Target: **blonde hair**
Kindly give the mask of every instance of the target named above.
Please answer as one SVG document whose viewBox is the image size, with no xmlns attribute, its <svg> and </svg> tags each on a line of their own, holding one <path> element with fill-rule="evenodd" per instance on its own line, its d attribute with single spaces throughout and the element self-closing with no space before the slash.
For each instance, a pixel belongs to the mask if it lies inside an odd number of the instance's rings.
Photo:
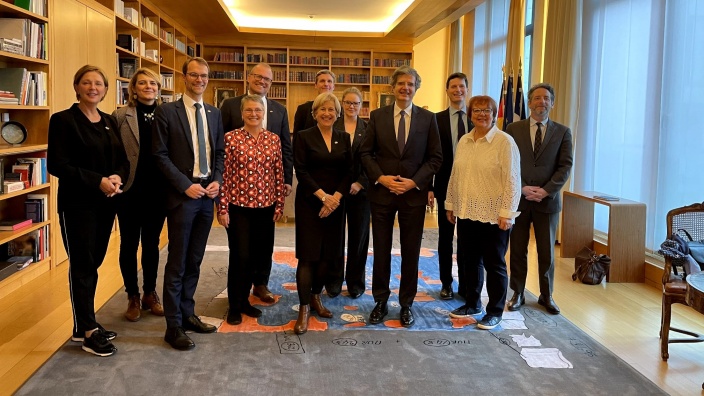
<svg viewBox="0 0 704 396">
<path fill-rule="evenodd" d="M 138 80 L 139 75 L 144 75 L 156 81 L 158 88 L 156 103 L 157 105 L 161 104 L 160 94 L 161 86 L 161 76 L 155 72 L 149 69 L 145 68 L 139 68 L 134 74 L 131 79 L 129 83 L 128 90 L 129 97 L 127 105 L 134 108 L 137 104 L 137 97 L 135 88 Z"/>
<path fill-rule="evenodd" d="M 340 103 L 338 99 L 334 94 L 330 92 L 326 92 L 321 94 L 317 96 L 313 102 L 312 108 L 312 112 L 314 119 L 316 111 L 326 102 L 329 101 L 333 102 L 337 113 L 337 117 L 339 117 L 341 112 L 341 107 Z"/>
</svg>

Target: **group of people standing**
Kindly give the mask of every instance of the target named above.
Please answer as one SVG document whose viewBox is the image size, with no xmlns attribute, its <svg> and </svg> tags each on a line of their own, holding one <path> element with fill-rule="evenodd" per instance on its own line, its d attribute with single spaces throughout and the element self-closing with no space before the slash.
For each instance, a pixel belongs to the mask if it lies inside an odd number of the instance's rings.
<svg viewBox="0 0 704 396">
<path fill-rule="evenodd" d="M 538 253 L 541 295 L 538 302 L 552 313 L 560 313 L 552 298 L 553 248 L 557 215 L 560 209 L 560 189 L 569 175 L 572 161 L 570 129 L 546 119 L 554 101 L 554 92 L 548 84 L 538 84 L 529 91 L 530 119 L 512 124 L 505 133 L 496 127 L 497 103 L 487 95 L 467 99 L 467 77 L 459 72 L 448 77 L 446 88 L 451 107 L 437 115 L 412 103 L 422 80 L 414 68 L 402 66 L 391 75 L 394 104 L 372 111 L 368 123 L 358 116 L 364 99 L 356 87 L 343 91 L 342 104 L 333 93 L 335 77 L 330 70 L 321 70 L 316 77 L 317 98 L 298 107 L 291 139 L 286 108 L 267 97 L 273 74 L 268 64 L 256 64 L 247 75 L 247 94 L 225 100 L 219 109 L 203 102 L 210 68 L 203 58 L 190 58 L 182 67 L 185 90 L 182 100 L 159 104 L 160 76 L 147 69 L 138 69 L 129 84 L 129 104 L 108 115 L 97 109 L 107 92 L 108 80 L 99 68 L 87 65 L 78 70 L 72 83 L 79 103 L 52 116 L 49 128 L 48 171 L 59 179 L 58 208 L 63 239 L 70 260 L 69 279 L 74 318 L 73 341 L 81 341 L 83 350 L 104 357 L 117 351 L 111 341 L 118 335 L 96 322 L 94 304 L 99 267 L 105 255 L 115 214 L 121 227 L 120 265 L 128 298 L 125 319 L 139 321 L 143 309 L 166 318 L 165 341 L 177 350 L 194 349 L 195 343 L 185 332 L 212 333 L 217 329 L 196 316 L 194 296 L 216 205 L 218 222 L 226 229 L 230 251 L 227 283 L 229 306 L 226 322 L 232 325 L 242 324 L 242 316 L 259 317 L 263 312 L 249 304 L 250 292 L 267 304 L 278 301 L 268 287 L 276 221 L 282 217 L 285 198 L 292 193 L 294 168 L 298 182 L 295 199 L 298 314 L 294 332 L 306 333 L 311 312 L 330 319 L 334 314 L 323 305 L 322 288 L 330 299 L 340 294 L 344 281 L 351 299 L 365 293 L 365 273 L 371 218 L 374 252 L 372 289 L 375 305 L 367 321 L 380 324 L 389 313 L 392 241 L 394 222 L 398 219 L 401 246 L 400 321 L 404 327 L 414 326 L 413 302 L 417 291 L 419 257 L 426 207 L 438 201 L 440 234 L 438 246 L 442 299 L 453 299 L 452 257 L 454 228 L 457 224 L 458 293 L 466 303 L 450 313 L 453 318 L 480 315 L 483 309 L 480 298 L 485 270 L 489 302 L 477 327 L 490 330 L 500 324 L 508 285 L 505 257 L 511 232 L 511 287 L 515 292 L 507 307 L 514 311 L 526 302 L 524 293 L 530 223 L 534 224 Z M 169 248 L 164 273 L 163 306 L 156 290 L 159 234 L 168 218 Z M 140 296 L 137 275 L 137 249 L 142 242 L 143 289 Z M 343 259 L 347 234 L 347 263 Z"/>
</svg>

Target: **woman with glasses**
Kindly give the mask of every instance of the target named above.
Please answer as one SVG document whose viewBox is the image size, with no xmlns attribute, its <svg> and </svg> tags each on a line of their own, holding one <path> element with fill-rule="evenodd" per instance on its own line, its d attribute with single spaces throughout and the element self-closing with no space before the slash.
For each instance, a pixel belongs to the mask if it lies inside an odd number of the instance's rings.
<svg viewBox="0 0 704 396">
<path fill-rule="evenodd" d="M 352 161 L 350 138 L 348 134 L 333 127 L 341 111 L 339 100 L 331 93 L 322 93 L 313 101 L 312 112 L 317 125 L 311 128 L 300 131 L 294 141 L 294 165 L 298 180 L 295 202 L 296 236 L 296 255 L 298 262 L 296 276 L 297 288 L 300 302 L 298 319 L 294 327 L 295 334 L 302 334 L 307 331 L 311 307 L 320 317 L 331 318 L 333 314 L 322 304 L 321 294 L 330 264 L 340 260 L 344 251 L 344 203 L 341 198 L 349 193 Z"/>
<path fill-rule="evenodd" d="M 128 88 L 129 96 L 128 105 L 116 110 L 113 114 L 117 119 L 119 131 L 130 163 L 130 174 L 124 185 L 124 193 L 118 199 L 118 218 L 120 226 L 120 251 L 119 258 L 120 268 L 128 298 L 128 306 L 124 316 L 129 321 L 135 322 L 141 319 L 141 309 L 149 309 L 153 315 L 164 316 L 164 311 L 156 290 L 156 286 L 159 258 L 159 246 L 160 236 L 166 217 L 164 187 L 161 182 L 163 177 L 157 168 L 152 155 L 152 123 L 157 105 L 160 104 L 159 94 L 161 86 L 159 75 L 150 69 L 139 68 L 131 78 Z M 143 271 L 143 296 L 140 301 L 138 280 L 137 255 L 140 239 L 142 244 L 141 263 Z"/>
<path fill-rule="evenodd" d="M 505 258 L 513 220 L 521 213 L 517 211 L 521 192 L 520 155 L 514 140 L 507 134 L 496 127 L 497 104 L 489 96 L 475 96 L 470 99 L 467 106 L 474 128 L 462 137 L 458 143 L 447 191 L 445 205 L 448 221 L 457 225 L 458 265 L 463 267 L 467 279 L 466 304 L 452 311 L 450 317 L 463 318 L 480 314 L 482 310 L 481 293 L 486 269 L 486 285 L 489 297 L 486 313 L 476 326 L 481 329 L 492 329 L 500 324 L 505 304 L 508 282 Z"/>
<path fill-rule="evenodd" d="M 362 94 L 355 86 L 345 90 L 342 95 L 342 116 L 334 123 L 334 128 L 347 132 L 351 139 L 351 146 L 353 163 L 352 168 L 352 182 L 349 189 L 349 194 L 345 200 L 345 211 L 347 219 L 347 254 L 346 275 L 343 257 L 333 263 L 325 286 L 328 296 L 333 297 L 340 293 L 344 277 L 350 297 L 357 298 L 365 292 L 365 270 L 369 246 L 370 206 L 366 193 L 368 186 L 368 180 L 362 168 L 359 153 L 359 149 L 363 140 L 367 123 L 359 115 L 362 104 Z"/>
<path fill-rule="evenodd" d="M 244 127 L 225 133 L 225 166 L 219 203 L 218 222 L 226 228 L 229 248 L 228 291 L 229 310 L 226 320 L 229 325 L 237 325 L 242 323 L 242 314 L 254 318 L 262 316 L 262 312 L 249 303 L 249 296 L 253 281 L 253 272 L 270 262 L 273 253 L 275 222 L 282 218 L 285 198 L 284 191 L 284 180 L 281 142 L 278 136 L 262 127 L 264 116 L 264 99 L 258 95 L 247 95 L 242 98 L 240 106 Z"/>
</svg>

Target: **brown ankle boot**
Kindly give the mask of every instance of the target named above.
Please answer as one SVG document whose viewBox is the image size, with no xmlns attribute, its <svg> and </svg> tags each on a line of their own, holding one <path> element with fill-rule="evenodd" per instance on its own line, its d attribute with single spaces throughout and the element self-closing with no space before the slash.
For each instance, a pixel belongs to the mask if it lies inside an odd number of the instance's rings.
<svg viewBox="0 0 704 396">
<path fill-rule="evenodd" d="M 159 297 L 155 290 L 151 292 L 146 294 L 142 297 L 142 309 L 149 309 L 153 315 L 160 316 L 164 316 L 164 310 L 162 305 L 160 302 Z"/>
<path fill-rule="evenodd" d="M 321 294 L 313 294 L 311 297 L 311 307 L 316 313 L 317 311 L 318 316 L 325 318 L 332 318 L 333 316 L 332 312 L 327 309 L 323 304 L 321 300 Z"/>
<path fill-rule="evenodd" d="M 308 323 L 310 316 L 310 305 L 299 305 L 299 313 L 297 321 L 294 327 L 295 334 L 303 334 L 307 332 L 308 327 Z"/>
<path fill-rule="evenodd" d="M 128 297 L 128 306 L 127 310 L 124 315 L 125 318 L 130 321 L 133 322 L 139 321 L 141 317 L 140 302 L 140 295 L 136 294 Z"/>
</svg>

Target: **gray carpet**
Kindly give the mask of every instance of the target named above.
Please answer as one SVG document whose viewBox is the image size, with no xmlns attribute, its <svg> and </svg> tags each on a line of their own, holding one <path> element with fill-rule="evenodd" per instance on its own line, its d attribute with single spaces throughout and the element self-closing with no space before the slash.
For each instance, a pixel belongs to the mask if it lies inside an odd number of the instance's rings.
<svg viewBox="0 0 704 396">
<path fill-rule="evenodd" d="M 167 394 L 260 395 L 317 393 L 432 395 L 440 394 L 611 395 L 637 395 L 664 394 L 658 387 L 562 317 L 548 315 L 536 304 L 535 296 L 529 296 L 527 305 L 520 311 L 524 328 L 507 328 L 491 331 L 477 331 L 472 325 L 457 331 L 423 329 L 375 331 L 375 327 L 313 331 L 298 337 L 289 331 L 243 333 L 191 334 L 198 347 L 192 351 L 182 352 L 171 349 L 163 340 L 165 321 L 146 312 L 140 322 L 130 323 L 121 317 L 127 304 L 124 292 L 118 292 L 97 315 L 102 325 L 119 333 L 115 343 L 119 350 L 116 355 L 106 358 L 95 357 L 80 350 L 79 344 L 68 342 L 17 392 L 21 395 L 46 394 L 108 394 L 149 395 Z M 227 251 L 216 251 L 227 243 L 224 230 L 217 228 L 212 232 L 196 298 L 196 312 L 217 319 L 227 311 L 227 299 L 215 298 L 225 289 Z M 278 228 L 276 246 L 293 246 L 293 228 Z M 436 247 L 436 230 L 427 230 L 423 247 Z M 330 302 L 349 304 L 354 300 L 341 296 Z M 357 313 L 368 316 L 367 303 L 360 303 L 364 308 Z M 424 305 L 414 304 L 414 310 L 424 310 Z M 397 309 L 391 309 L 390 316 L 397 315 Z M 166 258 L 162 251 L 162 265 Z"/>
</svg>

